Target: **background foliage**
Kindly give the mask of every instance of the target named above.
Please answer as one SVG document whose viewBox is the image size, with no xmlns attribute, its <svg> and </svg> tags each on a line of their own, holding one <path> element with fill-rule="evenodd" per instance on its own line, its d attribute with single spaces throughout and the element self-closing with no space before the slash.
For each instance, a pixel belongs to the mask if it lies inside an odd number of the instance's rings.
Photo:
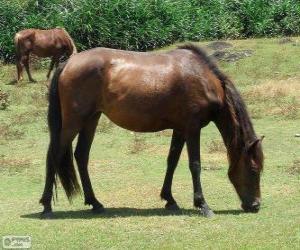
<svg viewBox="0 0 300 250">
<path fill-rule="evenodd" d="M 78 48 L 82 50 L 98 46 L 102 46 L 142 51 L 164 46 L 179 41 L 189 40 L 193 41 L 217 39 L 273 36 L 300 35 L 300 2 L 296 0 L 166 0 L 8 0 L 0 0 L 0 58 L 11 62 L 14 57 L 13 37 L 17 31 L 27 28 L 52 28 L 58 26 L 62 26 L 66 28 L 74 39 Z"/>
</svg>

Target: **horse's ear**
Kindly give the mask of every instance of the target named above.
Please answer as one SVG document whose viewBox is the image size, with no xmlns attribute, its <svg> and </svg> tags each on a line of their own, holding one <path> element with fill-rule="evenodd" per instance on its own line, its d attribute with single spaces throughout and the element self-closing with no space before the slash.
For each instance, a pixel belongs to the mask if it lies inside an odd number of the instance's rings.
<svg viewBox="0 0 300 250">
<path fill-rule="evenodd" d="M 260 139 L 256 139 L 248 144 L 247 149 L 248 153 L 249 152 L 257 147 L 258 144 L 261 143 L 265 136 L 263 134 Z"/>
</svg>

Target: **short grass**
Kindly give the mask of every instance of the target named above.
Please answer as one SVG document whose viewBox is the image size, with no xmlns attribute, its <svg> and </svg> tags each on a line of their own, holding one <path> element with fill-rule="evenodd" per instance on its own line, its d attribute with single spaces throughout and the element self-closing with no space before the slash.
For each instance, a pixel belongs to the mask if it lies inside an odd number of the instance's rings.
<svg viewBox="0 0 300 250">
<path fill-rule="evenodd" d="M 56 220 L 39 220 L 39 213 L 42 208 L 38 203 L 44 186 L 45 157 L 48 141 L 46 118 L 47 100 L 46 95 L 47 91 L 45 79 L 46 70 L 38 70 L 32 73 L 39 83 L 31 84 L 26 81 L 19 85 L 6 85 L 14 78 L 15 68 L 11 65 L 2 65 L 0 71 L 0 89 L 9 94 L 9 107 L 0 111 L 0 226 L 0 235 L 31 235 L 33 249 L 204 249 L 300 249 L 300 138 L 294 136 L 300 132 L 300 94 L 299 90 L 300 76 L 300 46 L 295 46 L 291 43 L 280 45 L 277 39 L 257 39 L 251 40 L 229 41 L 234 45 L 234 49 L 254 49 L 254 56 L 232 63 L 220 63 L 220 67 L 234 80 L 248 104 L 255 128 L 259 135 L 264 134 L 265 169 L 262 176 L 262 188 L 263 204 L 259 214 L 245 214 L 240 209 L 240 202 L 227 177 L 227 165 L 226 154 L 218 131 L 212 124 L 202 130 L 201 149 L 203 170 L 201 176 L 206 199 L 216 214 L 212 219 L 203 218 L 192 206 L 192 183 L 187 164 L 187 156 L 184 152 L 175 175 L 173 188 L 175 197 L 183 210 L 174 214 L 164 211 L 164 204 L 159 197 L 160 189 L 163 181 L 171 131 L 167 131 L 151 134 L 135 134 L 114 126 L 107 118 L 102 117 L 92 149 L 90 160 L 90 173 L 96 195 L 108 210 L 102 215 L 92 215 L 84 205 L 82 197 L 76 198 L 71 206 L 67 201 L 61 187 L 58 188 L 58 201 L 54 207 Z"/>
</svg>

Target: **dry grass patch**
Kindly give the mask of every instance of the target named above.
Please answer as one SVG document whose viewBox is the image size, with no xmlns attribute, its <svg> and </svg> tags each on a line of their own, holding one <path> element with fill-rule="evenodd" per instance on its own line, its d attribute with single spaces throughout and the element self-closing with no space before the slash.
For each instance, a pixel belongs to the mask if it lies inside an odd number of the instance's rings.
<svg viewBox="0 0 300 250">
<path fill-rule="evenodd" d="M 101 116 L 96 132 L 99 133 L 107 133 L 111 132 L 111 131 L 115 125 L 113 125 L 115 124 L 106 117 L 105 116 Z"/>
<path fill-rule="evenodd" d="M 212 140 L 209 142 L 208 142 L 206 146 L 209 153 L 213 153 L 220 152 L 225 153 L 227 152 L 225 147 L 223 141 L 219 139 L 215 139 L 217 140 Z"/>
<path fill-rule="evenodd" d="M 300 78 L 289 78 L 289 79 L 277 81 L 271 80 L 259 85 L 251 86 L 251 89 L 245 92 L 244 95 L 247 100 L 251 102 L 260 101 L 264 101 L 271 98 L 273 99 L 280 98 L 288 96 L 295 97 L 300 97 Z"/>
<path fill-rule="evenodd" d="M 15 115 L 11 120 L 11 124 L 17 124 L 22 125 L 35 122 L 39 118 L 45 119 L 46 115 L 46 113 L 44 109 L 32 109 L 32 110 Z"/>
<path fill-rule="evenodd" d="M 250 109 L 251 113 L 254 118 L 259 118 L 265 115 L 277 115 L 292 119 L 296 119 L 299 115 L 300 105 L 300 78 L 299 77 L 295 78 L 291 78 L 284 80 L 277 81 L 271 80 L 259 85 L 253 86 L 243 94 L 246 99 L 246 102 L 250 104 Z"/>
<path fill-rule="evenodd" d="M 26 158 L 7 158 L 3 155 L 0 155 L 0 171 L 7 171 L 7 170 L 12 173 L 21 172 L 29 168 L 32 163 L 32 162 L 30 159 Z"/>
<path fill-rule="evenodd" d="M 159 137 L 162 136 L 168 137 L 172 137 L 173 130 L 169 129 L 165 129 L 167 130 L 163 130 L 155 133 L 154 134 Z"/>
<path fill-rule="evenodd" d="M 210 160 L 201 164 L 202 169 L 210 171 L 214 171 L 222 169 L 222 165 L 218 162 L 216 161 Z"/>
<path fill-rule="evenodd" d="M 129 152 L 132 154 L 136 154 L 143 151 L 148 147 L 145 139 L 142 135 L 137 135 L 137 133 L 134 133 L 134 137 L 132 142 L 129 147 Z"/>
<path fill-rule="evenodd" d="M 15 140 L 23 138 L 25 132 L 20 130 L 20 129 L 12 127 L 11 125 L 7 124 L 0 124 L 0 144 L 3 139 L 4 144 L 7 140 Z"/>
</svg>

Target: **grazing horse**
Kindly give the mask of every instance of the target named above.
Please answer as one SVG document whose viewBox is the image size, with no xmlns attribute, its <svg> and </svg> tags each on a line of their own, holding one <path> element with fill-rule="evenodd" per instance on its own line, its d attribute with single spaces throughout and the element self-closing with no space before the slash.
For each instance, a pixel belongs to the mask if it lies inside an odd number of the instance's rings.
<svg viewBox="0 0 300 250">
<path fill-rule="evenodd" d="M 203 215 L 208 217 L 214 215 L 206 202 L 202 190 L 200 179 L 200 130 L 211 121 L 215 123 L 221 134 L 228 152 L 229 166 L 228 175 L 242 203 L 242 208 L 248 212 L 258 212 L 260 205 L 260 174 L 263 168 L 263 155 L 261 143 L 262 139 L 257 137 L 255 133 L 244 103 L 239 93 L 229 78 L 223 73 L 218 68 L 200 48 L 192 44 L 188 44 L 171 51 L 159 53 L 149 52 L 134 52 L 101 48 L 97 48 L 85 51 L 72 56 L 66 64 L 58 68 L 51 82 L 49 97 L 48 121 L 50 132 L 50 142 L 47 155 L 46 178 L 44 191 L 40 202 L 44 207 L 42 218 L 52 217 L 51 200 L 53 196 L 53 185 L 56 185 L 56 176 L 58 176 L 69 199 L 80 190 L 73 163 L 72 141 L 79 134 L 75 154 L 85 199 L 85 204 L 91 205 L 94 212 L 102 212 L 104 208 L 94 195 L 87 167 L 90 149 L 100 115 L 104 113 L 109 119 L 119 126 L 132 131 L 141 132 L 153 132 L 168 129 L 173 129 L 173 133 L 167 163 L 167 169 L 160 197 L 166 201 L 166 209 L 175 209 L 179 208 L 171 193 L 172 178 L 185 142 L 187 146 L 190 172 L 192 176 L 195 207 L 199 208 Z"/>
<path fill-rule="evenodd" d="M 59 59 L 65 55 L 69 57 L 73 54 L 77 53 L 76 47 L 72 39 L 65 29 L 61 28 L 56 28 L 54 29 L 45 30 L 33 29 L 28 29 L 17 32 L 14 39 L 16 50 L 17 82 L 24 78 L 22 77 L 23 67 L 25 67 L 30 82 L 35 82 L 31 75 L 29 68 L 29 59 L 30 53 L 37 55 L 39 57 L 52 57 L 49 70 L 47 76 L 47 80 L 54 66 L 58 67 Z"/>
</svg>

